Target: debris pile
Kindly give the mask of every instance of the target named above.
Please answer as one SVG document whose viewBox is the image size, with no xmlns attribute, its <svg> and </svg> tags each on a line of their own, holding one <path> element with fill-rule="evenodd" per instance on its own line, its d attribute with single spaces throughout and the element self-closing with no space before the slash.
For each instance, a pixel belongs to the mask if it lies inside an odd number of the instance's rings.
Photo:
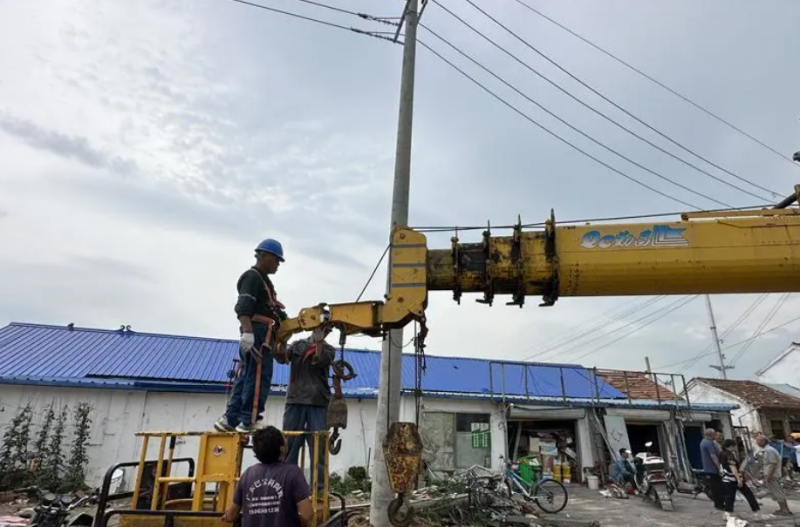
<svg viewBox="0 0 800 527">
<path fill-rule="evenodd" d="M 553 520 L 542 518 L 538 513 L 533 503 L 526 501 L 517 494 L 511 495 L 500 476 L 491 474 L 478 476 L 473 468 L 464 473 L 446 478 L 429 481 L 429 485 L 413 492 L 410 497 L 410 511 L 404 506 L 401 512 L 403 518 L 401 522 L 412 527 L 457 526 L 470 527 L 510 527 L 519 526 L 542 527 L 553 525 Z M 368 509 L 365 505 L 362 510 L 349 520 L 349 525 L 358 527 L 369 526 Z"/>
</svg>

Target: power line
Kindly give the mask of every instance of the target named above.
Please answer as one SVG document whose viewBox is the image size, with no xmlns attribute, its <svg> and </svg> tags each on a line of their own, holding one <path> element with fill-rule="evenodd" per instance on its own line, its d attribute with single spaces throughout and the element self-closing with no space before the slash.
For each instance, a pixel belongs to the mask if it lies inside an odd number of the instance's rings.
<svg viewBox="0 0 800 527">
<path fill-rule="evenodd" d="M 685 298 L 679 298 L 678 300 L 666 306 L 663 306 L 652 312 L 629 322 L 608 332 L 598 335 L 594 338 L 585 342 L 576 345 L 560 353 L 564 355 L 568 354 L 587 345 L 600 341 L 607 337 L 612 336 L 616 333 L 652 316 L 656 315 L 682 301 Z M 666 297 L 667 296 L 660 296 L 649 303 L 652 304 Z M 643 309 L 646 306 L 642 306 Z"/>
<path fill-rule="evenodd" d="M 589 135 L 546 108 L 495 73 L 462 50 L 420 22 L 420 26 L 447 45 L 520 95 L 562 123 L 591 141 L 634 165 L 668 182 L 698 196 L 702 197 L 721 205 L 730 207 L 730 205 L 705 194 L 698 192 L 659 173 L 633 160 Z"/>
<path fill-rule="evenodd" d="M 656 144 L 621 124 L 576 96 L 563 87 L 540 72 L 496 42 L 492 39 L 447 8 L 437 2 L 437 5 L 481 37 L 543 80 L 547 82 L 572 99 L 609 122 L 631 135 L 644 142 L 654 148 L 693 169 L 723 184 L 759 199 L 765 199 L 764 197 L 742 188 L 719 177 L 689 162 Z"/>
<path fill-rule="evenodd" d="M 542 125 L 510 103 L 460 68 L 422 41 L 418 41 L 418 43 L 436 56 L 500 102 L 542 130 L 571 147 L 580 153 L 593 160 L 599 164 L 633 182 L 664 197 L 695 209 L 701 209 L 697 206 L 689 203 L 649 185 L 624 172 L 613 167 Z"/>
<path fill-rule="evenodd" d="M 229 0 L 229 1 L 292 17 L 295 18 L 335 28 L 392 42 L 392 38 L 376 33 L 319 19 L 298 14 L 242 0 Z M 315 4 L 317 3 L 310 0 L 297 0 Z M 346 12 L 350 14 L 360 15 L 358 13 L 352 12 Z M 331 9 L 338 10 L 338 8 L 334 8 L 329 6 L 325 6 Z"/>
<path fill-rule="evenodd" d="M 674 311 L 683 307 L 696 299 L 700 295 L 694 295 L 690 297 L 679 299 L 679 300 L 631 323 L 630 325 L 647 318 L 653 317 L 652 319 L 611 341 L 601 346 L 570 360 L 575 361 L 582 359 L 603 349 L 637 332 L 655 322 L 661 320 L 667 315 Z"/>
<path fill-rule="evenodd" d="M 800 316 L 791 319 L 777 326 L 772 327 L 769 330 L 763 331 L 748 338 L 728 346 L 722 347 L 722 351 L 736 347 L 761 337 L 762 336 L 782 328 L 795 322 L 800 321 Z M 688 362 L 694 359 L 689 359 L 681 362 L 671 364 L 661 367 L 662 369 Z M 716 351 L 712 351 L 702 356 L 707 356 L 712 354 L 716 354 Z"/>
<path fill-rule="evenodd" d="M 618 221 L 642 219 L 649 219 L 670 216 L 679 216 L 685 213 L 685 211 L 669 212 L 611 217 L 588 218 L 568 220 L 559 220 L 557 224 L 580 224 L 602 222 Z M 431 232 L 436 233 L 440 232 L 463 231 L 486 230 L 487 225 L 473 226 L 414 226 L 410 228 L 420 232 Z M 748 210 L 752 209 L 755 213 L 767 206 L 773 205 L 770 203 L 763 203 L 759 205 L 706 210 L 704 212 L 722 213 L 732 211 Z M 521 225 L 522 229 L 541 227 L 546 226 L 545 222 L 531 223 Z M 493 230 L 513 229 L 517 227 L 516 225 L 491 225 Z"/>
<path fill-rule="evenodd" d="M 749 317 L 749 316 L 768 296 L 768 294 L 762 294 L 724 331 L 720 337 L 720 342 L 723 343 L 728 334 L 736 328 Z M 690 362 L 677 373 L 682 373 L 692 367 L 698 362 L 700 358 L 704 357 L 714 344 L 710 344 L 699 354 L 685 362 Z M 734 365 L 735 359 L 730 365 Z"/>
<path fill-rule="evenodd" d="M 698 109 L 758 144 L 784 160 L 789 161 L 794 167 L 798 166 L 787 156 L 712 112 L 708 109 L 685 96 L 610 52 L 534 8 L 521 0 L 513 0 L 541 17 L 542 17 L 609 57 L 630 69 Z"/>
<path fill-rule="evenodd" d="M 576 81 L 616 108 L 646 127 L 683 150 L 689 153 L 722 171 L 748 184 L 777 196 L 775 192 L 750 181 L 718 165 L 693 151 L 660 131 L 636 116 L 600 92 L 542 52 L 528 42 L 474 3 L 472 0 L 465 0 L 471 5 L 485 16 L 494 22 L 526 46 Z M 431 0 L 441 7 L 441 4 L 436 0 Z"/>
<path fill-rule="evenodd" d="M 764 328 L 775 316 L 784 303 L 788 300 L 790 293 L 784 293 L 778 300 L 771 310 L 770 310 L 754 332 L 755 335 Z M 752 345 L 754 341 L 748 341 L 737 353 L 732 360 L 730 364 L 735 364 Z"/>
<path fill-rule="evenodd" d="M 296 1 L 342 13 L 359 17 L 365 20 L 381 23 L 394 26 L 399 26 L 400 22 L 393 22 L 387 19 L 390 17 L 375 17 L 375 16 L 359 12 L 349 10 L 310 0 L 294 0 Z M 232 0 L 237 1 L 239 0 Z"/>
<path fill-rule="evenodd" d="M 593 335 L 597 330 L 604 326 L 609 326 L 636 312 L 638 312 L 666 298 L 666 296 L 659 296 L 626 308 L 623 312 L 618 314 L 610 319 L 602 321 L 563 341 L 531 355 L 521 360 L 526 361 L 545 355 L 551 354 L 553 351 L 573 342 L 578 341 L 587 336 Z M 565 353 L 581 347 L 598 339 L 608 335 L 608 332 L 599 336 L 595 335 L 595 339 L 590 340 L 585 343 L 576 345 L 563 353 Z"/>
<path fill-rule="evenodd" d="M 652 298 L 644 302 L 632 302 L 624 304 L 625 308 L 622 312 L 611 317 L 609 313 L 603 313 L 584 321 L 580 326 L 585 326 L 590 323 L 594 323 L 579 334 L 575 335 L 576 328 L 572 327 L 569 329 L 554 336 L 527 348 L 528 351 L 537 347 L 552 346 L 542 350 L 541 348 L 535 353 L 521 360 L 526 361 L 545 354 L 551 349 L 555 349 L 603 327 L 612 324 L 631 313 L 648 305 L 654 301 Z M 611 313 L 624 306 L 619 304 Z"/>
</svg>

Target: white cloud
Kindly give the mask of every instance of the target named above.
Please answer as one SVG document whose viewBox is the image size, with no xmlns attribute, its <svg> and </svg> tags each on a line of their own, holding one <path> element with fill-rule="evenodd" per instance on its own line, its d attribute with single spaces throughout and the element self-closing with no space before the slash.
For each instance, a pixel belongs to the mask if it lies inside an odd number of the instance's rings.
<svg viewBox="0 0 800 527">
<path fill-rule="evenodd" d="M 231 337 L 236 331 L 232 310 L 237 275 L 250 264 L 252 246 L 266 236 L 280 237 L 287 249 L 287 261 L 276 278 L 279 294 L 292 311 L 315 303 L 352 301 L 386 244 L 393 171 L 400 50 L 390 44 L 286 18 L 225 1 L 153 0 L 124 4 L 71 0 L 57 3 L 4 3 L 0 12 L 0 140 L 0 322 L 14 320 L 110 327 L 127 324 L 138 330 Z M 674 204 L 629 184 L 537 130 L 420 49 L 416 103 L 411 219 L 417 225 L 512 223 L 520 211 L 524 221 L 542 221 L 553 206 L 559 219 L 625 215 L 674 209 Z M 774 1 L 745 12 L 720 11 L 718 6 L 664 6 L 583 8 L 547 7 L 548 12 L 715 109 L 790 153 L 796 151 L 794 115 L 787 116 L 800 86 L 791 50 L 800 45 L 794 24 L 799 7 Z M 508 3 L 491 11 L 600 89 L 704 154 L 770 187 L 788 191 L 796 178 L 792 168 L 609 62 L 542 21 Z M 431 293 L 429 353 L 520 359 L 542 352 L 566 332 L 579 333 L 608 314 L 646 299 L 562 299 L 553 308 L 539 309 L 531 298 L 525 309 L 478 305 L 467 295 L 457 307 L 446 293 Z M 693 358 L 709 344 L 705 307 L 697 301 L 602 349 L 598 349 L 642 323 L 620 327 L 675 300 L 667 299 L 539 356 L 544 359 L 640 369 L 647 355 L 655 367 Z M 494 51 L 432 5 L 425 12 L 426 23 L 490 64 L 555 111 L 645 163 L 701 190 L 743 204 L 749 201 L 646 148 L 598 121 Z M 795 326 L 762 337 L 741 359 L 734 374 L 746 376 L 785 346 Z M 549 75 L 554 70 L 462 4 L 460 13 Z M 719 326 L 723 331 L 756 297 L 715 298 Z M 276 7 L 359 27 L 390 30 L 286 0 Z M 726 339 L 728 343 L 748 338 L 777 298 L 772 298 Z M 379 15 L 398 16 L 399 5 L 351 0 L 342 6 Z M 768 37 L 738 38 L 755 16 L 773 17 Z M 796 316 L 799 301 L 791 299 L 767 328 Z M 382 299 L 384 280 L 381 270 L 363 298 Z M 450 233 L 429 236 L 431 247 L 447 247 Z M 518 98 L 508 97 L 523 110 L 552 124 Z M 378 347 L 379 343 L 360 337 L 352 345 Z M 690 371 L 709 373 L 705 357 Z"/>
</svg>

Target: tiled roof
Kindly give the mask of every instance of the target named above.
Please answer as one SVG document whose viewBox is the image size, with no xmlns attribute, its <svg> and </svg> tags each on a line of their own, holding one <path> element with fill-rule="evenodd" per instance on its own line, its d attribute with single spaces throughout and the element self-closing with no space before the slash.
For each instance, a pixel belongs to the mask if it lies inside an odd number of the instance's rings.
<svg viewBox="0 0 800 527">
<path fill-rule="evenodd" d="M 790 384 L 780 383 L 762 383 L 771 388 L 794 397 L 800 398 L 800 389 Z"/>
<path fill-rule="evenodd" d="M 0 380 L 46 380 L 53 383 L 64 383 L 71 380 L 86 383 L 92 380 L 131 380 L 167 383 L 174 385 L 224 384 L 237 354 L 237 341 L 230 340 L 142 333 L 123 329 L 109 330 L 14 323 L 0 329 Z M 508 396 L 558 398 L 565 396 L 571 398 L 624 398 L 624 394 L 601 379 L 596 384 L 590 372 L 582 366 L 533 363 L 525 364 L 477 359 L 427 355 L 422 387 L 425 392 L 487 396 L 491 394 Z M 352 395 L 374 395 L 378 386 L 380 366 L 380 352 L 348 349 L 345 356 L 359 376 L 344 384 L 345 393 Z M 414 355 L 403 355 L 402 385 L 404 389 L 414 389 Z M 288 379 L 288 366 L 275 364 L 272 386 L 285 386 Z"/>
<path fill-rule="evenodd" d="M 651 375 L 644 372 L 637 372 L 613 370 L 597 370 L 597 374 L 606 380 L 610 385 L 626 394 L 632 399 L 639 399 L 669 401 L 674 401 L 676 397 L 673 392 L 662 384 L 656 384 Z M 667 380 L 668 376 L 663 378 L 659 377 L 659 380 Z M 682 400 L 679 396 L 677 400 Z"/>
<path fill-rule="evenodd" d="M 787 394 L 760 383 L 748 380 L 727 380 L 712 378 L 695 378 L 694 381 L 699 381 L 731 394 L 758 408 L 800 409 L 800 399 Z"/>
</svg>

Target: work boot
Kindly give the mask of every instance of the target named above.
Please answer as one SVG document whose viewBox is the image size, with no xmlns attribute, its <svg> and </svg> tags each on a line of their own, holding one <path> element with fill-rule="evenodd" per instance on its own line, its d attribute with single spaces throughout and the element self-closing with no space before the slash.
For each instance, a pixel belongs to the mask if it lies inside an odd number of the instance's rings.
<svg viewBox="0 0 800 527">
<path fill-rule="evenodd" d="M 219 420 L 215 422 L 214 427 L 217 431 L 222 432 L 232 432 L 236 429 L 230 425 L 226 417 L 224 416 L 219 419 Z"/>
<path fill-rule="evenodd" d="M 241 423 L 235 427 L 235 432 L 240 433 L 247 434 L 251 433 L 255 431 L 256 427 L 252 425 L 245 425 Z"/>
</svg>

